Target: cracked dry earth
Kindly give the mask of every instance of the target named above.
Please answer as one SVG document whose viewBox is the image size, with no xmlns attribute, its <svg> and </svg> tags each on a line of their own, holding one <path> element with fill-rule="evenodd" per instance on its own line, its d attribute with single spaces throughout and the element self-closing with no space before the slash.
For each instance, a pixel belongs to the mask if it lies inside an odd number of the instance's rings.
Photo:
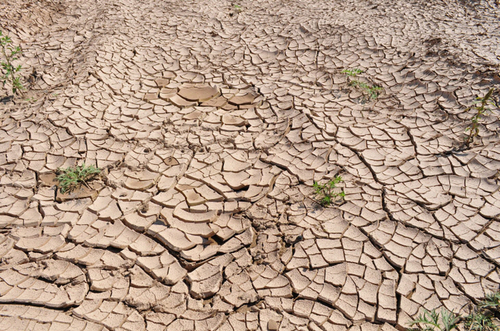
<svg viewBox="0 0 500 331">
<path fill-rule="evenodd" d="M 0 4 L 0 27 L 23 47 L 23 72 L 31 102 L 3 99 L 0 116 L 0 330 L 336 330 L 369 331 L 402 329 L 424 309 L 445 309 L 461 312 L 500 286 L 500 242 L 500 155 L 498 107 L 482 117 L 480 133 L 469 149 L 462 144 L 473 99 L 500 85 L 498 70 L 500 51 L 499 7 L 494 1 L 358 1 L 209 1 L 125 0 L 39 1 L 18 0 Z M 103 168 L 103 176 L 89 188 L 62 195 L 54 185 L 54 171 L 84 162 Z M 326 182 L 339 173 L 346 199 L 324 209 L 314 202 L 313 181 Z M 351 85 L 341 71 L 348 68 L 364 69 L 359 79 L 384 89 L 375 100 Z"/>
</svg>

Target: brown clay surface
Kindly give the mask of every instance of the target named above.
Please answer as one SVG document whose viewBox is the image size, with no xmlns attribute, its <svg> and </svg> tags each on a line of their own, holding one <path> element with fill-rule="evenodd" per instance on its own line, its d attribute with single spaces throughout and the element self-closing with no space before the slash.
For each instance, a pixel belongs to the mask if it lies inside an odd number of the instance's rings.
<svg viewBox="0 0 500 331">
<path fill-rule="evenodd" d="M 465 109 L 492 87 L 499 88 L 500 39 L 499 6 L 491 0 L 465 1 L 352 0 L 256 1 L 216 1 L 118 0 L 40 1 L 16 0 L 0 3 L 0 28 L 24 49 L 23 72 L 31 102 L 19 98 L 0 104 L 0 330 L 319 330 L 386 331 L 407 326 L 406 322 L 424 309 L 465 311 L 469 304 L 498 289 L 500 282 L 500 171 L 499 114 L 495 107 L 482 119 L 480 133 L 470 148 L 463 148 L 464 131 L 473 114 Z M 107 176 L 96 196 L 88 192 L 83 199 L 57 198 L 51 175 L 56 169 L 82 163 L 98 165 Z M 313 201 L 313 181 L 325 182 L 339 173 L 344 180 L 345 202 L 324 209 Z M 342 69 L 364 69 L 360 79 L 384 88 L 378 99 L 369 99 L 347 81 Z"/>
</svg>

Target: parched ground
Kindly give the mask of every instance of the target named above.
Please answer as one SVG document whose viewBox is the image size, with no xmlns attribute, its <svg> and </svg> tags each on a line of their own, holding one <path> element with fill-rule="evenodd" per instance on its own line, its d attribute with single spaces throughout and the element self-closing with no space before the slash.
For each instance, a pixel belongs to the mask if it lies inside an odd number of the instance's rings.
<svg viewBox="0 0 500 331">
<path fill-rule="evenodd" d="M 9 98 L 4 88 L 0 105 L 0 330 L 304 330 L 369 331 L 401 329 L 423 309 L 467 311 L 469 305 L 500 287 L 500 127 L 498 106 L 481 118 L 479 134 L 469 148 L 462 143 L 474 112 L 466 108 L 491 88 L 500 88 L 500 5 L 491 0 L 329 0 L 184 1 L 170 0 L 14 0 L 0 3 L 0 29 L 24 49 L 22 74 L 27 88 L 23 97 Z M 55 170 L 84 163 L 104 169 L 101 178 L 81 190 L 62 195 L 54 184 Z M 324 183 L 340 174 L 345 197 L 326 209 L 314 201 L 313 181 Z M 350 85 L 342 69 L 363 69 L 358 80 L 383 87 L 378 98 L 370 98 L 362 89 Z"/>
</svg>

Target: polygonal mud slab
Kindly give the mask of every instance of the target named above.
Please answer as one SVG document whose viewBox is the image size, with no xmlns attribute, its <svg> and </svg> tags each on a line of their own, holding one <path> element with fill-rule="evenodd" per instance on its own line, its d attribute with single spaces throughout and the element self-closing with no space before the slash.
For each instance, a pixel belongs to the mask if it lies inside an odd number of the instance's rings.
<svg viewBox="0 0 500 331">
<path fill-rule="evenodd" d="M 178 95 L 183 98 L 190 101 L 198 101 L 200 102 L 207 101 L 216 96 L 219 92 L 217 88 L 207 85 L 183 85 L 179 87 Z"/>
</svg>

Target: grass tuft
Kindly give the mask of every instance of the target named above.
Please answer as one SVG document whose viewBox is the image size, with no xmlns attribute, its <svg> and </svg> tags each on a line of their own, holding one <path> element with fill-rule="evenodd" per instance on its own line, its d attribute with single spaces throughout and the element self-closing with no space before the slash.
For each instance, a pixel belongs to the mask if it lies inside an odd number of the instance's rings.
<svg viewBox="0 0 500 331">
<path fill-rule="evenodd" d="M 58 173 L 57 180 L 59 181 L 61 194 L 62 193 L 70 192 L 84 184 L 86 186 L 89 188 L 88 182 L 93 179 L 99 174 L 100 174 L 101 170 L 92 165 L 86 166 L 84 162 L 81 166 L 69 167 L 65 169 L 58 169 Z"/>
<path fill-rule="evenodd" d="M 330 206 L 334 201 L 337 197 L 344 198 L 346 193 L 342 190 L 339 192 L 336 191 L 336 185 L 343 181 L 341 176 L 337 176 L 328 182 L 324 184 L 320 184 L 314 180 L 313 186 L 316 195 L 319 199 L 319 203 L 324 207 Z"/>
<path fill-rule="evenodd" d="M 500 292 L 488 294 L 484 300 L 473 306 L 471 311 L 467 316 L 462 317 L 453 312 L 443 309 L 438 313 L 434 308 L 431 312 L 426 310 L 408 324 L 413 327 L 409 330 L 420 331 L 450 331 L 459 328 L 459 324 L 463 321 L 463 329 L 461 326 L 459 330 L 472 331 L 499 331 L 499 323 L 498 316 L 500 313 Z"/>
<path fill-rule="evenodd" d="M 356 79 L 357 75 L 361 74 L 364 72 L 360 69 L 355 68 L 353 69 L 348 69 L 342 70 L 342 73 L 349 77 L 349 85 L 362 89 L 366 95 L 368 95 L 370 99 L 376 99 L 379 95 L 383 89 L 379 86 L 375 85 L 370 85 L 364 82 L 360 81 Z"/>
<path fill-rule="evenodd" d="M 19 46 L 15 47 L 11 45 L 12 41 L 10 37 L 2 35 L 4 34 L 0 30 L 0 43 L 2 59 L 0 63 L 2 70 L 0 78 L 4 87 L 8 81 L 11 84 L 12 92 L 14 95 L 23 90 L 24 88 L 21 82 L 21 77 L 16 74 L 22 69 L 21 65 L 16 66 L 12 65 L 15 60 L 18 60 L 18 56 L 22 54 L 21 48 Z"/>
<path fill-rule="evenodd" d="M 410 326 L 416 326 L 413 330 L 434 331 L 450 331 L 457 328 L 460 318 L 457 314 L 443 309 L 439 314 L 434 308 L 431 312 L 426 310 L 416 318 L 410 322 Z"/>
<path fill-rule="evenodd" d="M 495 103 L 491 99 L 494 90 L 492 87 L 484 97 L 477 97 L 474 105 L 466 109 L 466 111 L 473 109 L 476 111 L 474 115 L 471 119 L 471 123 L 465 130 L 466 134 L 468 131 L 468 135 L 465 138 L 465 143 L 469 148 L 475 137 L 479 136 L 479 122 L 483 116 L 487 112 L 491 110 L 486 106 L 491 105 L 495 106 Z"/>
</svg>

